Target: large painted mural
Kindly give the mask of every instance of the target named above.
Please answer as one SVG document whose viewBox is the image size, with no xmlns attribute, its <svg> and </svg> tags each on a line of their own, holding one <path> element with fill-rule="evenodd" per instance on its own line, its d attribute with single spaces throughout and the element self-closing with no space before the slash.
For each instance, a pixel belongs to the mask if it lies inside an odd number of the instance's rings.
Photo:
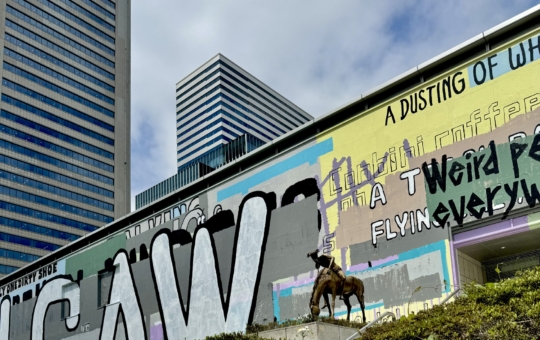
<svg viewBox="0 0 540 340">
<path fill-rule="evenodd" d="M 537 214 L 527 214 L 540 200 L 536 179 L 540 169 L 540 36 L 534 31 L 372 109 L 225 182 L 135 224 L 128 229 L 52 263 L 45 263 L 39 270 L 0 286 L 0 339 L 18 340 L 65 339 L 200 339 L 219 332 L 243 331 L 248 323 L 278 322 L 310 314 L 310 297 L 318 271 L 307 254 L 315 250 L 331 256 L 347 275 L 363 280 L 366 318 L 371 320 L 388 309 L 400 316 L 436 305 L 459 285 L 459 270 L 455 254 L 457 247 L 492 233 L 526 232 L 536 227 Z M 453 236 L 451 232 L 472 223 L 483 222 L 485 227 Z M 359 301 L 352 299 L 351 319 L 360 320 L 362 314 Z M 336 300 L 335 317 L 345 317 L 348 310 L 342 301 Z"/>
</svg>

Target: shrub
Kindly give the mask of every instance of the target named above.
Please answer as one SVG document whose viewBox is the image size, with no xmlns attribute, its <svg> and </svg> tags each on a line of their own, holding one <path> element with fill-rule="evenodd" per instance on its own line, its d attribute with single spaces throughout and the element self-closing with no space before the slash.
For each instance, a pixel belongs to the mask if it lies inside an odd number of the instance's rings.
<svg viewBox="0 0 540 340">
<path fill-rule="evenodd" d="M 235 333 L 223 333 L 216 335 L 212 336 L 208 336 L 207 335 L 206 340 L 271 340 L 269 339 L 259 337 L 255 334 L 245 334 L 238 332 Z"/>
<path fill-rule="evenodd" d="M 516 273 L 516 277 L 504 280 L 499 283 L 486 285 L 470 284 L 465 287 L 465 295 L 448 304 L 436 306 L 426 311 L 421 311 L 417 314 L 402 318 L 398 321 L 379 325 L 372 327 L 363 334 L 361 340 L 445 339 L 540 339 L 540 267 Z"/>
</svg>

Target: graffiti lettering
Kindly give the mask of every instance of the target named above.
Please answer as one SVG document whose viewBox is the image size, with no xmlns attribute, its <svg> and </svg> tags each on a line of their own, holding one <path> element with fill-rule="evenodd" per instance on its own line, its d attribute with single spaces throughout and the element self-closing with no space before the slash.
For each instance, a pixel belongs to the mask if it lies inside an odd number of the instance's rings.
<svg viewBox="0 0 540 340">
<path fill-rule="evenodd" d="M 32 323 L 31 340 L 45 340 L 45 317 L 50 305 L 64 301 L 69 302 L 69 315 L 65 320 L 66 330 L 71 331 L 77 328 L 79 323 L 80 295 L 79 285 L 69 278 L 62 276 L 57 276 L 49 281 L 45 282 L 39 293 L 32 316 Z"/>
<path fill-rule="evenodd" d="M 182 338 L 197 339 L 223 331 L 227 332 L 242 331 L 250 320 L 254 308 L 253 298 L 256 294 L 257 281 L 259 276 L 270 211 L 275 205 L 275 196 L 256 193 L 247 196 L 240 208 L 236 238 L 235 259 L 226 300 L 223 296 L 223 290 L 217 269 L 219 265 L 216 258 L 213 238 L 204 225 L 197 229 L 194 239 L 191 272 L 191 280 L 186 309 L 178 287 L 168 229 L 155 235 L 151 246 L 151 263 L 157 294 L 159 298 L 159 307 L 162 314 L 165 338 L 172 339 Z M 207 299 L 193 298 L 203 296 Z"/>
</svg>

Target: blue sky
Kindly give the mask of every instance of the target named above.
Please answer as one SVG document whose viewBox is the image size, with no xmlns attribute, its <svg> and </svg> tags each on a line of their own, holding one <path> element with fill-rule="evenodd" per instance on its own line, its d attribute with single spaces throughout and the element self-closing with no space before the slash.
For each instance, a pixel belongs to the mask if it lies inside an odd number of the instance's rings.
<svg viewBox="0 0 540 340">
<path fill-rule="evenodd" d="M 511 0 L 386 1 L 336 0 L 332 1 L 310 0 L 277 0 L 269 1 L 227 0 L 217 1 L 154 0 L 132 2 L 132 61 L 131 134 L 132 140 L 131 175 L 132 209 L 135 195 L 174 174 L 176 169 L 175 84 L 184 77 L 216 54 L 221 53 L 312 115 L 319 116 L 351 100 L 370 89 L 537 4 L 537 1 Z"/>
</svg>

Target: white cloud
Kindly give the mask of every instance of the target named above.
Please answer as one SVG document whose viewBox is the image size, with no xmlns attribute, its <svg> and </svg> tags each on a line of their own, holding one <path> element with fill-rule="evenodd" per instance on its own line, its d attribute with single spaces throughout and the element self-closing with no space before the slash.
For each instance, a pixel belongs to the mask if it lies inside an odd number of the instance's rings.
<svg viewBox="0 0 540 340">
<path fill-rule="evenodd" d="M 174 174 L 176 170 L 175 86 L 177 82 L 216 54 L 221 53 L 314 116 L 323 114 L 383 82 L 497 24 L 535 5 L 534 1 L 517 0 L 513 1 L 471 0 L 437 1 L 349 1 L 295 0 L 254 1 L 240 0 L 217 1 L 153 0 L 151 1 L 132 1 L 132 208 L 135 195 Z"/>
</svg>

